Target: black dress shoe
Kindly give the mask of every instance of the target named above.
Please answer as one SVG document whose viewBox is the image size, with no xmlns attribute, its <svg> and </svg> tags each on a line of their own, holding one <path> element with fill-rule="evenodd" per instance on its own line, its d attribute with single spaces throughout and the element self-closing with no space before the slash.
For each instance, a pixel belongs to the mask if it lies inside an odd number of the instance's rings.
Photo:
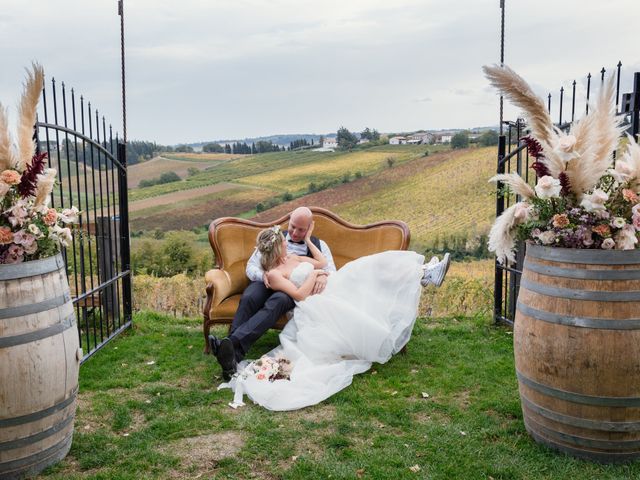
<svg viewBox="0 0 640 480">
<path fill-rule="evenodd" d="M 208 338 L 208 343 L 210 351 L 211 354 L 215 356 L 217 353 L 220 342 L 218 338 L 213 335 L 209 335 Z"/>
<path fill-rule="evenodd" d="M 227 337 L 219 341 L 217 345 L 216 354 L 215 354 L 218 361 L 222 368 L 223 378 L 228 382 L 236 371 L 237 365 L 234 346 L 230 338 Z"/>
</svg>

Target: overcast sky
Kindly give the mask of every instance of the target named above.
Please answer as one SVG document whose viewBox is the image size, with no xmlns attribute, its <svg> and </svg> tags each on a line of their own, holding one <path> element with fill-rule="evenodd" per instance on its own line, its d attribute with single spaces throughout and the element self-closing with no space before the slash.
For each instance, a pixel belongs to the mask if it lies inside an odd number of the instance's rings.
<svg viewBox="0 0 640 480">
<path fill-rule="evenodd" d="M 500 0 L 125 0 L 128 137 L 169 144 L 285 133 L 333 133 L 341 124 L 356 132 L 367 126 L 386 132 L 483 126 L 498 123 L 498 100 L 481 74 L 481 65 L 499 61 Z M 0 102 L 10 106 L 13 119 L 25 67 L 34 59 L 43 64 L 48 78 L 55 77 L 85 96 L 121 131 L 120 88 L 120 21 L 115 0 L 0 0 Z M 623 62 L 622 90 L 629 91 L 633 71 L 640 71 L 637 24 L 640 17 L 638 0 L 506 0 L 506 62 L 524 76 L 541 95 L 578 79 L 580 92 L 586 74 Z M 515 116 L 518 111 L 507 108 L 506 117 Z"/>
</svg>

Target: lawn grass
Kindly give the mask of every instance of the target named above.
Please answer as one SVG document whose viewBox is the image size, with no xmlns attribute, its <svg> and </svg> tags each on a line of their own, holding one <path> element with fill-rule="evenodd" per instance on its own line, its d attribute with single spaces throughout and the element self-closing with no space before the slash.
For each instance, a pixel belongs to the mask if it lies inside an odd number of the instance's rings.
<svg viewBox="0 0 640 480">
<path fill-rule="evenodd" d="M 278 479 L 607 479 L 639 478 L 640 465 L 605 466 L 572 459 L 535 444 L 525 432 L 517 392 L 510 330 L 493 326 L 486 317 L 459 319 L 419 319 L 407 352 L 355 378 L 353 385 L 319 405 L 294 412 L 270 412 L 250 404 L 238 410 L 229 409 L 230 390 L 216 391 L 220 369 L 211 358 L 202 355 L 202 338 L 199 320 L 175 319 L 151 313 L 136 315 L 134 328 L 104 348 L 81 367 L 79 404 L 73 447 L 65 460 L 45 472 L 43 479 L 149 479 L 153 478 Z M 277 332 L 270 332 L 253 348 L 254 357 L 277 345 Z"/>
</svg>

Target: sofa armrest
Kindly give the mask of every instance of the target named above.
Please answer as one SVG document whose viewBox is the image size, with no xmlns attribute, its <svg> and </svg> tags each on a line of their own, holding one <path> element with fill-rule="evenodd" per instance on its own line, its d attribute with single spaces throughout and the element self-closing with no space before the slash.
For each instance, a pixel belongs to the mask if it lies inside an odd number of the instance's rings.
<svg viewBox="0 0 640 480">
<path fill-rule="evenodd" d="M 231 276 L 227 271 L 219 269 L 212 269 L 205 273 L 206 292 L 207 298 L 203 310 L 203 332 L 205 340 L 205 346 L 204 353 L 210 353 L 209 350 L 208 336 L 210 331 L 211 322 L 210 313 L 212 309 L 219 305 L 225 299 L 236 293 Z"/>
</svg>

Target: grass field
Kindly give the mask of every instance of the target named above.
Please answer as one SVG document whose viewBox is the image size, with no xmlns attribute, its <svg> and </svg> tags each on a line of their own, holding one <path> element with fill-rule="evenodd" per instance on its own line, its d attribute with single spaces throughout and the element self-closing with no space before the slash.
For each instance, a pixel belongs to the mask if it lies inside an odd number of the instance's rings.
<svg viewBox="0 0 640 480">
<path fill-rule="evenodd" d="M 163 156 L 159 156 L 150 160 L 130 166 L 127 171 L 127 180 L 129 188 L 137 188 L 140 181 L 145 180 L 155 179 L 164 173 L 173 172 L 177 174 L 180 178 L 186 178 L 189 174 L 188 170 L 193 168 L 201 170 L 218 165 L 227 160 L 221 159 L 215 159 L 204 161 L 201 160 L 193 161 L 180 160 L 167 158 Z"/>
<path fill-rule="evenodd" d="M 254 177 L 267 174 L 265 180 L 269 178 L 269 173 L 284 169 L 290 172 L 302 168 L 305 172 L 305 180 L 298 180 L 296 185 L 306 185 L 312 181 L 317 181 L 307 177 L 315 171 L 319 177 L 328 178 L 323 172 L 325 164 L 335 179 L 340 179 L 347 171 L 336 171 L 333 162 L 337 161 L 343 167 L 349 166 L 349 159 L 363 158 L 363 154 L 367 153 L 371 158 L 375 158 L 379 169 L 384 168 L 385 158 L 391 156 L 396 158 L 397 163 L 421 156 L 428 148 L 437 150 L 443 147 L 411 146 L 390 146 L 386 145 L 363 150 L 356 150 L 352 152 L 318 152 L 310 151 L 276 152 L 257 155 L 244 156 L 207 169 L 180 182 L 176 182 L 134 190 L 130 194 L 130 200 L 134 201 L 186 189 L 201 187 L 220 182 L 239 181 L 247 177 Z M 286 185 L 274 185 L 280 190 L 286 190 Z M 356 173 L 356 169 L 349 167 L 348 172 Z M 257 179 L 249 183 L 258 184 Z M 273 172 L 274 178 L 280 174 Z M 370 165 L 371 171 L 375 168 Z"/>
<path fill-rule="evenodd" d="M 640 478 L 640 464 L 605 466 L 573 459 L 536 444 L 525 432 L 514 371 L 511 330 L 493 326 L 487 318 L 418 319 L 407 353 L 356 377 L 352 385 L 320 404 L 293 412 L 269 412 L 250 403 L 237 411 L 226 406 L 233 396 L 229 390 L 216 391 L 221 371 L 212 358 L 203 356 L 200 320 L 175 319 L 151 313 L 135 316 L 133 329 L 111 343 L 81 367 L 79 399 L 73 444 L 69 455 L 57 465 L 48 469 L 40 478 L 67 480 L 92 479 L 218 479 L 321 480 L 329 479 L 534 480 L 585 479 L 606 480 Z M 276 332 L 271 331 L 256 344 L 249 356 L 255 357 L 277 345 Z M 218 327 L 215 332 L 223 335 L 225 327 Z"/>
<path fill-rule="evenodd" d="M 277 218 L 299 205 L 316 205 L 328 208 L 351 222 L 361 224 L 370 223 L 384 219 L 401 219 L 409 224 L 412 239 L 411 248 L 419 251 L 437 238 L 446 235 L 486 233 L 495 215 L 494 186 L 487 181 L 494 174 L 496 153 L 495 148 L 488 147 L 438 153 L 386 169 L 375 175 L 297 199 L 261 213 L 253 218 L 263 221 Z"/>
<path fill-rule="evenodd" d="M 176 198 L 169 204 L 161 204 L 130 212 L 131 225 L 133 230 L 148 230 L 159 229 L 164 231 L 173 230 L 187 230 L 207 225 L 215 218 L 223 216 L 237 216 L 254 208 L 257 203 L 267 200 L 273 196 L 273 191 L 264 189 L 230 185 L 230 188 L 221 189 L 192 198 L 180 199 Z M 167 195 L 182 197 L 186 192 L 182 191 Z"/>
</svg>

